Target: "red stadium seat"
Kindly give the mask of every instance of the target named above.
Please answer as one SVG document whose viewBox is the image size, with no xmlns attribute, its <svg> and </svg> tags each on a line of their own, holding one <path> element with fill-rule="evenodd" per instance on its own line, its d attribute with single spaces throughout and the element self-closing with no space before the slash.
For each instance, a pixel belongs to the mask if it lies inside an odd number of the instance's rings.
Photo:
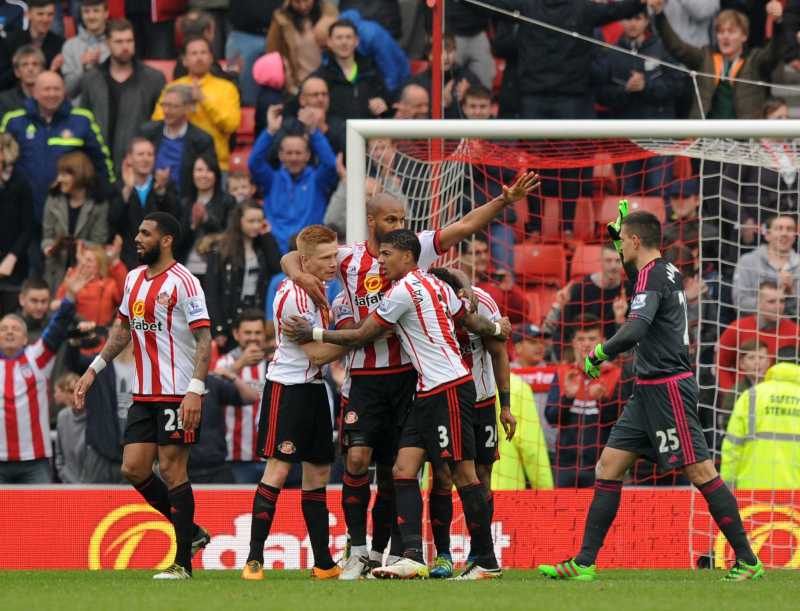
<svg viewBox="0 0 800 611">
<path fill-rule="evenodd" d="M 528 304 L 527 319 L 530 323 L 540 325 L 543 317 L 539 295 L 539 293 L 535 291 L 530 291 L 526 293 L 526 299 Z"/>
<path fill-rule="evenodd" d="M 560 286 L 566 283 L 566 251 L 562 244 L 523 243 L 514 246 L 515 274 L 519 283 L 528 285 L 539 284 L 554 284 Z"/>
<path fill-rule="evenodd" d="M 172 81 L 176 62 L 173 60 L 144 60 L 144 63 L 150 67 L 159 71 L 163 74 L 168 83 Z"/>
<path fill-rule="evenodd" d="M 601 258 L 602 246 L 586 244 L 577 242 L 571 263 L 570 274 L 570 278 L 579 278 L 586 275 L 600 271 L 601 267 Z"/>
<path fill-rule="evenodd" d="M 77 34 L 75 21 L 73 17 L 64 14 L 63 19 L 64 31 L 64 35 L 65 39 L 73 38 Z"/>
<path fill-rule="evenodd" d="M 527 197 L 514 203 L 514 207 L 516 214 L 516 221 L 513 227 L 515 235 L 515 243 L 519 243 L 525 241 L 525 226 L 528 220 L 529 215 L 529 211 Z"/>
<path fill-rule="evenodd" d="M 541 233 L 543 241 L 560 241 L 562 227 L 561 220 L 562 202 L 556 198 L 544 198 L 541 221 Z"/>
<path fill-rule="evenodd" d="M 595 237 L 595 228 L 594 205 L 590 198 L 579 198 L 576 202 L 576 208 L 573 232 L 576 240 L 593 240 Z"/>
<path fill-rule="evenodd" d="M 502 83 L 504 72 L 506 65 L 506 59 L 494 58 L 494 60 L 496 67 L 496 74 L 492 84 L 492 92 L 495 94 L 499 93 Z"/>
<path fill-rule="evenodd" d="M 241 120 L 236 133 L 236 138 L 237 146 L 242 145 L 248 145 L 253 143 L 255 139 L 255 108 L 246 106 L 241 108 Z"/>
<path fill-rule="evenodd" d="M 691 164 L 691 160 L 687 157 L 680 156 L 676 156 L 674 161 L 673 170 L 673 175 L 676 180 L 684 180 L 693 177 L 693 172 Z"/>
<path fill-rule="evenodd" d="M 612 163 L 609 156 L 605 155 L 596 155 L 594 160 L 593 181 L 595 193 L 600 194 L 604 193 L 609 194 L 615 194 L 620 192 L 619 187 L 619 181 Z"/>
<path fill-rule="evenodd" d="M 626 197 L 629 202 L 629 211 L 646 210 L 656 215 L 663 224 L 665 217 L 665 206 L 663 198 L 659 197 L 649 197 L 635 195 Z M 622 196 L 606 196 L 602 201 L 596 217 L 597 222 L 600 224 L 603 231 L 606 223 L 615 219 L 618 213 L 618 203 Z"/>
<path fill-rule="evenodd" d="M 542 286 L 528 291 L 526 294 L 530 302 L 535 296 L 538 301 L 538 309 L 541 315 L 541 317 L 537 320 L 530 320 L 535 324 L 539 325 L 547 315 L 555 302 L 556 294 L 560 287 L 559 288 Z"/>
<path fill-rule="evenodd" d="M 426 71 L 430 65 L 428 61 L 424 60 L 411 60 L 410 63 L 411 75 L 415 76 L 422 73 Z"/>
<path fill-rule="evenodd" d="M 238 171 L 241 172 L 249 173 L 247 163 L 252 147 L 251 145 L 246 147 L 238 147 L 232 151 L 229 161 L 229 171 L 234 172 Z"/>
</svg>

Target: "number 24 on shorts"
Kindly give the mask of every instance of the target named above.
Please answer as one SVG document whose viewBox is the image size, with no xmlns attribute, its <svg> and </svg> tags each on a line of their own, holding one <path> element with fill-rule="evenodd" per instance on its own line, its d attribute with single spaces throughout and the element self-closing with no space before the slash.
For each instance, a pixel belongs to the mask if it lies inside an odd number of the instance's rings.
<svg viewBox="0 0 800 611">
<path fill-rule="evenodd" d="M 658 449 L 659 453 L 664 453 L 677 450 L 680 446 L 680 442 L 675 428 L 670 428 L 663 431 L 656 431 L 655 434 L 659 440 L 659 445 Z"/>
</svg>

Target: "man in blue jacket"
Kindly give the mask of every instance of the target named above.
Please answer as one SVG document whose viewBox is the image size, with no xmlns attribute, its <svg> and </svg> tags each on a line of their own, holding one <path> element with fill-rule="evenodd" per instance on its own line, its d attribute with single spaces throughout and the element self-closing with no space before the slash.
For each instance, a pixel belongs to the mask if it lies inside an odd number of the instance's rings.
<svg viewBox="0 0 800 611">
<path fill-rule="evenodd" d="M 279 143 L 280 166 L 277 170 L 269 164 L 268 154 L 275 135 L 282 126 L 282 105 L 274 105 L 269 108 L 267 114 L 267 129 L 257 138 L 248 160 L 248 168 L 253 181 L 261 188 L 265 196 L 264 210 L 282 254 L 288 251 L 289 238 L 308 225 L 322 223 L 330 194 L 337 182 L 336 158 L 326 138 L 313 122 L 308 126 L 309 136 L 304 135 L 286 134 Z M 318 159 L 318 165 L 314 166 L 310 162 L 312 155 Z"/>
<path fill-rule="evenodd" d="M 0 131 L 12 134 L 19 144 L 20 154 L 16 165 L 24 174 L 29 181 L 32 189 L 35 216 L 37 224 L 41 224 L 47 192 L 56 177 L 58 159 L 64 154 L 77 150 L 83 151 L 93 162 L 101 188 L 115 180 L 110 154 L 91 111 L 73 106 L 69 101 L 65 101 L 65 88 L 61 76 L 54 72 L 47 71 L 40 74 L 35 82 L 32 99 L 27 100 L 25 107 L 10 111 L 4 116 L 0 125 Z"/>
</svg>

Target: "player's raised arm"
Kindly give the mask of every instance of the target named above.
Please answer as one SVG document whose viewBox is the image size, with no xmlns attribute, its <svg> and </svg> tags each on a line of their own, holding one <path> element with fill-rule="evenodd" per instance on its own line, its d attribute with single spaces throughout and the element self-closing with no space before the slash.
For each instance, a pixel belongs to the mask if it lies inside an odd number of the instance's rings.
<svg viewBox="0 0 800 611">
<path fill-rule="evenodd" d="M 97 356 L 75 386 L 74 394 L 76 410 L 84 407 L 86 395 L 91 387 L 98 373 L 121 352 L 131 340 L 131 333 L 128 319 L 121 317 L 118 324 L 113 325 L 101 354 Z"/>
<path fill-rule="evenodd" d="M 511 186 L 503 185 L 503 193 L 496 198 L 474 209 L 460 219 L 443 228 L 440 232 L 439 239 L 439 244 L 441 251 L 446 251 L 466 238 L 485 228 L 503 209 L 526 196 L 538 188 L 540 183 L 539 176 L 535 172 L 529 171 L 520 175 Z"/>
<path fill-rule="evenodd" d="M 377 339 L 389 325 L 382 325 L 374 315 L 363 320 L 359 326 L 351 329 L 343 329 L 331 331 L 320 328 L 313 328 L 303 317 L 294 316 L 286 322 L 282 332 L 289 339 L 303 345 L 313 341 L 315 342 L 332 344 L 350 349 L 365 345 Z M 341 352 L 333 358 L 334 351 L 330 351 L 332 358 L 325 362 L 330 362 L 342 356 Z"/>
</svg>

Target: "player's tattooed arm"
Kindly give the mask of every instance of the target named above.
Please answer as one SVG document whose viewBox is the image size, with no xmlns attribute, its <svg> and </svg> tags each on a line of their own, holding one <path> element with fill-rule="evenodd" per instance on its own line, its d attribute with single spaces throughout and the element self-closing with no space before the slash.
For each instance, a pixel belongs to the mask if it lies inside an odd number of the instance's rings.
<svg viewBox="0 0 800 611">
<path fill-rule="evenodd" d="M 370 316 L 362 320 L 358 327 L 333 331 L 322 330 L 322 342 L 353 349 L 365 345 L 373 341 L 382 335 L 385 329 L 377 322 L 374 317 Z M 303 318 L 299 316 L 292 316 L 289 321 L 285 322 L 282 330 L 284 335 L 290 340 L 302 344 L 313 341 L 313 330 L 310 324 Z"/>
<path fill-rule="evenodd" d="M 129 321 L 120 319 L 118 324 L 114 324 L 104 347 L 101 353 L 101 357 L 109 364 L 131 341 L 131 334 Z"/>
<path fill-rule="evenodd" d="M 512 329 L 509 319 L 506 317 L 501 318 L 498 322 L 500 326 L 500 335 L 497 334 L 497 328 L 495 323 L 480 315 L 473 313 L 466 313 L 458 322 L 464 327 L 470 331 L 484 338 L 496 338 L 502 340 L 506 340 L 510 337 Z"/>
<path fill-rule="evenodd" d="M 290 251 L 282 257 L 280 262 L 282 271 L 286 274 L 287 277 L 306 291 L 316 305 L 321 308 L 328 307 L 324 284 L 317 277 L 309 273 L 303 271 L 300 259 L 299 251 Z"/>
<path fill-rule="evenodd" d="M 211 352 L 211 331 L 207 326 L 191 330 L 196 343 L 194 358 L 194 368 L 192 377 L 205 382 L 207 376 L 210 362 Z"/>
<path fill-rule="evenodd" d="M 468 237 L 485 228 L 503 209 L 526 196 L 538 188 L 540 183 L 539 176 L 535 172 L 529 171 L 520 175 L 511 186 L 503 185 L 503 194 L 483 205 L 475 208 L 459 220 L 454 222 L 442 229 L 439 235 L 439 245 L 442 251 L 446 251 Z"/>
</svg>

